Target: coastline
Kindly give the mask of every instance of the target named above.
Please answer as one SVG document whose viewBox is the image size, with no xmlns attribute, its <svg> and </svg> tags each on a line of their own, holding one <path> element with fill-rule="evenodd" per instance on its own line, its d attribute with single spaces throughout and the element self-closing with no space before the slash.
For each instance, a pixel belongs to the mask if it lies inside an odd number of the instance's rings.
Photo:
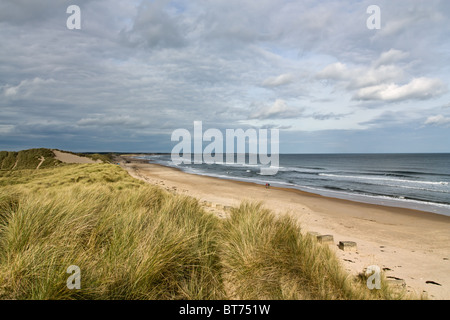
<svg viewBox="0 0 450 320">
<path fill-rule="evenodd" d="M 364 202 L 347 198 L 340 198 L 307 191 L 295 188 L 276 186 L 271 185 L 270 189 L 281 190 L 288 192 L 292 192 L 306 197 L 317 198 L 321 199 L 325 201 L 329 200 L 334 202 L 338 202 L 342 204 L 350 204 L 348 205 L 356 204 L 359 206 L 370 208 L 376 208 L 381 207 L 385 208 L 391 212 L 395 212 L 397 214 L 410 215 L 416 215 L 419 217 L 427 216 L 427 219 L 433 219 L 444 222 L 450 221 L 450 216 L 442 214 L 410 207 L 394 206 L 392 205 L 374 202 Z M 186 174 L 228 181 L 245 185 L 262 186 L 264 185 L 255 182 L 233 179 L 233 177 L 225 178 L 204 174 L 200 174 L 183 171 L 179 168 L 174 167 L 152 162 L 148 162 L 152 160 L 132 158 L 136 156 L 140 156 L 140 154 L 126 154 L 120 156 L 135 164 L 137 163 L 142 164 L 148 164 L 165 168 Z"/>
<path fill-rule="evenodd" d="M 404 171 L 400 168 L 398 172 L 393 169 L 385 168 L 375 170 L 374 173 L 366 167 L 355 164 L 356 168 L 352 166 L 347 168 L 348 173 L 342 175 L 339 170 L 335 172 L 336 168 L 330 167 L 330 160 L 315 159 L 314 167 L 310 160 L 300 165 L 298 170 L 295 164 L 289 163 L 293 159 L 285 158 L 286 164 L 281 168 L 281 179 L 274 176 L 264 176 L 255 173 L 255 168 L 251 168 L 244 173 L 231 169 L 230 173 L 227 169 L 220 169 L 220 167 L 204 168 L 199 169 L 189 166 L 175 166 L 168 163 L 167 154 L 159 154 L 156 159 L 146 158 L 147 154 L 132 154 L 139 160 L 147 160 L 153 163 L 177 169 L 181 169 L 183 172 L 229 180 L 248 182 L 263 185 L 269 183 L 273 186 L 283 188 L 294 189 L 330 198 L 347 200 L 355 202 L 410 209 L 423 212 L 429 212 L 447 216 L 450 216 L 450 204 L 445 196 L 448 192 L 446 174 L 439 178 L 445 180 L 436 180 L 432 177 L 428 177 L 423 180 L 414 181 L 417 177 L 403 175 L 407 174 L 427 174 L 413 171 Z M 336 177 L 329 180 L 320 178 L 321 175 Z M 357 180 L 348 182 L 347 179 L 353 177 Z M 300 171 L 301 179 L 296 175 Z M 368 182 L 357 182 L 361 179 Z M 307 156 L 319 156 L 312 154 L 306 155 Z M 400 153 L 392 156 L 402 156 Z M 369 177 L 374 174 L 376 178 Z M 371 183 L 371 179 L 377 182 Z M 352 158 L 351 162 L 357 160 Z M 162 160 L 158 159 L 162 155 Z"/>
<path fill-rule="evenodd" d="M 206 207 L 206 209 L 223 217 L 227 215 L 222 206 L 238 206 L 241 201 L 248 200 L 260 202 L 277 214 L 289 214 L 300 222 L 304 231 L 310 231 L 333 235 L 335 243 L 332 247 L 346 269 L 353 274 L 358 274 L 370 265 L 376 265 L 385 270 L 388 279 L 396 280 L 401 279 L 405 281 L 407 289 L 419 294 L 426 293 L 430 299 L 450 299 L 450 260 L 450 217 L 433 213 L 404 208 L 386 206 L 356 202 L 349 200 L 332 198 L 295 189 L 278 187 L 267 189 L 263 186 L 255 183 L 224 179 L 187 173 L 177 169 L 149 163 L 145 160 L 132 159 L 130 155 L 118 157 L 118 163 L 134 177 L 165 188 L 170 191 L 192 196 L 202 201 L 206 201 L 218 205 L 216 208 Z M 336 247 L 338 241 L 356 241 L 358 248 L 356 252 L 344 252 Z"/>
</svg>

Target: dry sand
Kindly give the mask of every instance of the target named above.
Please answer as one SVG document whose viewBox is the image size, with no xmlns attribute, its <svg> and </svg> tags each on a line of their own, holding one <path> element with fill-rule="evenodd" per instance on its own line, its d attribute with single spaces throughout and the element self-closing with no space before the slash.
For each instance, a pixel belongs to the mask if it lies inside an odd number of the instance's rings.
<svg viewBox="0 0 450 320">
<path fill-rule="evenodd" d="M 376 265 L 385 270 L 389 279 L 403 279 L 408 290 L 419 294 L 424 293 L 431 299 L 450 299 L 450 217 L 413 210 L 360 203 L 320 196 L 296 190 L 272 187 L 268 189 L 261 185 L 202 176 L 185 173 L 178 170 L 125 157 L 120 157 L 117 162 L 133 176 L 149 183 L 159 185 L 171 191 L 192 196 L 201 200 L 224 206 L 238 206 L 242 200 L 262 201 L 267 207 L 277 214 L 288 214 L 299 220 L 304 231 L 313 231 L 322 234 L 330 234 L 334 236 L 334 242 L 331 246 L 341 260 L 344 267 L 353 274 L 358 274 L 371 265 Z M 353 252 L 338 250 L 337 245 L 339 241 L 356 241 L 357 251 Z M 227 215 L 224 210 L 206 208 L 222 216 Z"/>
<path fill-rule="evenodd" d="M 40 161 L 36 168 L 37 171 L 45 160 L 45 158 L 41 156 L 39 159 Z"/>
<path fill-rule="evenodd" d="M 85 157 L 78 156 L 70 153 L 63 152 L 56 150 L 52 150 L 55 155 L 55 158 L 60 161 L 66 163 L 76 163 L 80 164 L 97 163 L 102 163 L 102 161 L 100 160 L 95 161 L 89 158 Z"/>
</svg>

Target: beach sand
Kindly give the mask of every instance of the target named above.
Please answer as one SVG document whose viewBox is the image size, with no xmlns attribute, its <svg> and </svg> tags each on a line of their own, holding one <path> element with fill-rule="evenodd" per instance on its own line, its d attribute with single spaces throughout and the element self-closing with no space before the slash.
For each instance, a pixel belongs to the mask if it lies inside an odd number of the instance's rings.
<svg viewBox="0 0 450 320">
<path fill-rule="evenodd" d="M 59 150 L 52 150 L 55 155 L 55 158 L 60 161 L 66 163 L 76 163 L 80 164 L 95 163 L 102 163 L 102 161 L 100 160 L 95 161 L 89 158 L 85 157 L 78 156 L 70 153 L 58 151 Z"/>
<path fill-rule="evenodd" d="M 272 187 L 266 189 L 264 185 L 222 179 L 185 173 L 179 170 L 154 164 L 149 164 L 142 160 L 134 160 L 128 156 L 121 156 L 116 161 L 134 177 L 162 187 L 170 191 L 195 197 L 202 201 L 210 202 L 212 206 L 205 206 L 206 210 L 212 211 L 222 217 L 228 215 L 222 206 L 239 206 L 242 200 L 260 201 L 276 214 L 288 214 L 301 222 L 303 232 L 312 231 L 324 235 L 329 234 L 334 236 L 334 244 L 330 245 L 342 262 L 345 269 L 353 274 L 358 274 L 370 265 L 376 265 L 385 270 L 388 279 L 405 281 L 407 290 L 420 294 L 425 293 L 429 299 L 450 299 L 450 217 L 415 210 L 360 203 L 321 196 L 293 189 Z M 337 246 L 340 241 L 353 241 L 357 243 L 357 251 L 342 251 Z"/>
</svg>

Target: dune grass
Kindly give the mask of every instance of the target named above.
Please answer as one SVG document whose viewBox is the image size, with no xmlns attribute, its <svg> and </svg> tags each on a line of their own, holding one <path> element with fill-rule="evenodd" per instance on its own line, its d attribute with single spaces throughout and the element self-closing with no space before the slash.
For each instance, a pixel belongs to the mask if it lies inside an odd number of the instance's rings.
<svg viewBox="0 0 450 320">
<path fill-rule="evenodd" d="M 0 296 L 4 298 L 21 299 L 213 299 L 220 291 L 220 282 L 216 275 L 219 264 L 215 254 L 216 236 L 212 229 L 217 225 L 217 218 L 202 211 L 194 198 L 172 196 L 158 188 L 149 186 L 131 178 L 122 169 L 112 165 L 72 165 L 56 170 L 49 170 L 20 175 L 10 189 L 2 188 L 0 199 L 2 214 L 0 233 Z M 67 269 L 72 264 L 81 268 L 82 290 L 68 290 L 66 286 Z"/>
<path fill-rule="evenodd" d="M 31 169 L 36 169 L 43 157 L 44 160 L 39 167 L 41 169 L 64 165 L 61 161 L 57 160 L 52 150 L 44 148 L 36 148 L 16 152 L 12 151 L 0 151 L 0 170 L 5 171 Z M 68 153 L 83 157 L 86 157 L 96 161 L 100 160 L 104 163 L 108 163 L 112 162 L 113 154 L 109 153 L 100 154 L 96 153 L 89 153 L 85 154 L 81 153 L 77 153 L 55 149 L 59 151 Z"/>
<path fill-rule="evenodd" d="M 111 153 L 101 153 L 103 154 L 95 153 L 82 153 L 84 154 L 79 154 L 77 155 L 87 157 L 95 161 L 100 160 L 104 163 L 111 163 L 113 159 L 113 154 Z"/>
<path fill-rule="evenodd" d="M 384 290 L 370 291 L 364 285 L 364 281 L 346 274 L 332 250 L 301 234 L 300 226 L 288 217 L 277 218 L 259 204 L 244 203 L 238 208 L 233 209 L 230 218 L 221 219 L 203 210 L 196 199 L 171 193 L 132 178 L 120 167 L 108 164 L 85 164 L 38 170 L 0 171 L 0 298 L 5 299 L 370 299 L 403 298 L 386 286 Z M 81 290 L 69 290 L 65 284 L 69 275 L 66 271 L 73 264 L 81 269 Z"/>
<path fill-rule="evenodd" d="M 319 244 L 316 239 L 309 235 L 302 234 L 299 224 L 287 215 L 277 218 L 268 210 L 263 208 L 261 204 L 242 203 L 239 208 L 234 208 L 229 219 L 223 222 L 220 252 L 223 268 L 223 276 L 230 297 L 238 299 L 276 299 L 280 300 L 295 299 L 318 299 L 322 300 L 337 299 L 416 299 L 413 295 L 406 293 L 404 289 L 391 287 L 387 284 L 384 274 L 381 274 L 381 290 L 369 290 L 366 285 L 367 277 L 363 274 L 353 277 L 346 273 L 337 257 L 328 245 Z"/>
<path fill-rule="evenodd" d="M 7 170 L 36 169 L 36 168 L 40 162 L 41 156 L 45 159 L 39 168 L 49 168 L 60 165 L 61 163 L 60 161 L 55 159 L 55 156 L 51 150 L 43 148 L 34 149 L 24 150 L 16 152 L 0 151 L 0 170 Z"/>
</svg>

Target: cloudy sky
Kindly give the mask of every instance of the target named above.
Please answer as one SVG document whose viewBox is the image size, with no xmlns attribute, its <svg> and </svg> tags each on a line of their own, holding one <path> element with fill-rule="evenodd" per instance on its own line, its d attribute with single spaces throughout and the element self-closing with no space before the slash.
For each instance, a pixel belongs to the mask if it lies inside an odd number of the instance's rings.
<svg viewBox="0 0 450 320">
<path fill-rule="evenodd" d="M 1 0 L 0 5 L 0 150 L 17 150 L 36 147 L 46 147 L 77 151 L 169 152 L 176 143 L 171 141 L 171 133 L 179 127 L 193 131 L 193 121 L 203 121 L 203 129 L 212 128 L 279 128 L 281 153 L 395 152 L 450 152 L 450 1 L 401 1 L 231 0 L 155 1 L 95 0 Z M 69 30 L 66 25 L 68 5 L 78 5 L 81 10 L 81 30 Z M 377 4 L 381 10 L 381 29 L 369 30 L 366 25 L 368 5 Z"/>
</svg>

